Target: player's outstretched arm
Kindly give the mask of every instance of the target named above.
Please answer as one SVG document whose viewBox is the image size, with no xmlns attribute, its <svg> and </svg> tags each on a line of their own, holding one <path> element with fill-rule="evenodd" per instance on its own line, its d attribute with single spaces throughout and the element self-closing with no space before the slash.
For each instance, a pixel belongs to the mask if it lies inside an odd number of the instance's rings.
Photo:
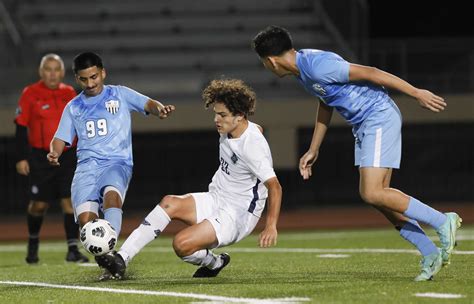
<svg viewBox="0 0 474 304">
<path fill-rule="evenodd" d="M 378 69 L 376 68 L 362 65 L 350 64 L 349 75 L 349 81 L 368 81 L 388 88 L 397 90 L 410 96 L 416 99 L 421 107 L 428 109 L 434 112 L 439 112 L 444 110 L 447 105 L 442 97 L 438 96 L 427 90 L 419 89 L 413 86 L 404 80 L 394 75 Z"/>
<path fill-rule="evenodd" d="M 144 108 L 146 112 L 148 112 L 162 119 L 166 118 L 175 110 L 175 106 L 173 105 L 164 105 L 158 101 L 151 99 L 149 99 L 146 103 Z"/>
<path fill-rule="evenodd" d="M 329 126 L 332 115 L 333 109 L 320 101 L 318 110 L 316 116 L 315 125 L 312 139 L 310 147 L 306 153 L 300 158 L 299 167 L 300 173 L 304 180 L 306 180 L 310 178 L 312 174 L 312 166 L 317 159 L 319 153 L 319 149 L 325 136 L 327 130 Z"/>
<path fill-rule="evenodd" d="M 50 144 L 50 151 L 47 155 L 48 162 L 52 165 L 55 166 L 59 166 L 60 164 L 58 160 L 62 153 L 66 144 L 65 142 L 55 137 L 54 137 Z"/>
<path fill-rule="evenodd" d="M 272 177 L 264 183 L 268 190 L 267 209 L 266 222 L 264 230 L 260 233 L 259 242 L 259 247 L 269 247 L 277 244 L 277 224 L 279 216 L 281 204 L 282 194 L 282 189 L 277 177 Z"/>
</svg>

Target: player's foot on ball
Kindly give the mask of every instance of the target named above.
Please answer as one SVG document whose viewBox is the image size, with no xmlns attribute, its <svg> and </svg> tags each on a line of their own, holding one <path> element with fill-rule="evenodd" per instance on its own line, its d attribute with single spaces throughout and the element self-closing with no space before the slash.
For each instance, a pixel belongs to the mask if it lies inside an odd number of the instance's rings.
<svg viewBox="0 0 474 304">
<path fill-rule="evenodd" d="M 104 268 L 104 269 L 108 270 L 115 279 L 123 279 L 126 268 L 126 266 L 125 262 L 121 256 L 115 251 L 113 251 L 101 256 L 96 256 L 96 261 L 100 267 Z"/>
<path fill-rule="evenodd" d="M 215 269 L 211 269 L 206 267 L 201 267 L 194 273 L 193 277 L 195 278 L 216 277 L 222 269 L 228 265 L 230 261 L 230 257 L 227 253 L 223 253 L 219 255 L 222 260 L 222 265 L 219 267 Z"/>
<path fill-rule="evenodd" d="M 68 262 L 85 263 L 89 262 L 89 259 L 78 250 L 77 249 L 75 250 L 69 250 L 66 256 L 66 261 Z"/>
</svg>

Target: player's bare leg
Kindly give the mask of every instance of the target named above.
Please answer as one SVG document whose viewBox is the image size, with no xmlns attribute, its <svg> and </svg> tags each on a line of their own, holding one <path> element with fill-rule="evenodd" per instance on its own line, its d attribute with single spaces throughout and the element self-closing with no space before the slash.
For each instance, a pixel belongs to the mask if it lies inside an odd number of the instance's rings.
<svg viewBox="0 0 474 304">
<path fill-rule="evenodd" d="M 215 277 L 230 261 L 230 256 L 225 253 L 216 256 L 209 248 L 214 248 L 218 245 L 218 241 L 215 230 L 209 221 L 205 220 L 203 222 L 186 228 L 180 231 L 175 237 L 173 241 L 173 247 L 177 255 L 184 261 L 201 267 L 194 273 L 193 277 L 197 278 L 208 277 Z"/>
<path fill-rule="evenodd" d="M 122 279 L 129 261 L 144 247 L 160 235 L 172 219 L 178 219 L 189 225 L 196 224 L 196 211 L 194 198 L 190 194 L 181 196 L 171 195 L 165 196 L 161 201 L 145 218 L 138 228 L 135 229 L 125 241 L 119 252 L 103 256 L 108 260 L 100 263 L 112 273 L 115 278 Z"/>
<path fill-rule="evenodd" d="M 401 236 L 413 244 L 419 249 L 423 256 L 422 265 L 422 273 L 414 280 L 421 281 L 430 280 L 439 271 L 444 259 L 448 264 L 450 255 L 455 243 L 455 232 L 461 220 L 456 214 L 449 214 L 445 215 L 396 189 L 390 188 L 389 183 L 391 176 L 391 170 L 384 168 L 360 168 L 360 174 L 361 178 L 360 183 L 360 193 L 364 201 L 372 205 L 378 209 L 393 223 L 397 226 L 397 222 L 408 220 L 402 227 L 399 222 Z M 426 235 L 417 222 L 418 221 L 428 224 L 435 228 L 440 236 L 443 256 L 438 249 Z M 443 229 L 448 232 L 440 232 L 445 226 L 450 229 Z"/>
</svg>

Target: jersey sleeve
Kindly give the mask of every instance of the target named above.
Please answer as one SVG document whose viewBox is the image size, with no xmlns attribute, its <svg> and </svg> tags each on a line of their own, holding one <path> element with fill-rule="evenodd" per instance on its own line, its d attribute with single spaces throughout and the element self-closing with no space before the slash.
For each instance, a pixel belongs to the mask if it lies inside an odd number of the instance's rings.
<svg viewBox="0 0 474 304">
<path fill-rule="evenodd" d="M 270 149 L 267 142 L 263 137 L 261 138 L 253 139 L 246 143 L 243 156 L 249 168 L 256 177 L 263 183 L 264 183 L 271 178 L 276 176 L 275 172 L 274 172 L 272 159 Z"/>
<path fill-rule="evenodd" d="M 129 105 L 129 109 L 132 111 L 136 111 L 141 113 L 146 114 L 146 112 L 144 108 L 146 103 L 150 98 L 134 90 L 124 86 L 118 86 L 119 91 L 121 95 L 123 101 L 124 101 Z"/>
<path fill-rule="evenodd" d="M 18 106 L 16 112 L 15 123 L 19 125 L 27 127 L 29 123 L 31 114 L 31 89 L 27 88 L 25 88 L 22 93 L 19 100 Z"/>
<path fill-rule="evenodd" d="M 71 103 L 68 103 L 63 111 L 58 127 L 54 136 L 54 137 L 59 139 L 67 143 L 69 147 L 74 141 L 76 135 L 76 131 L 73 122 L 70 111 L 70 107 Z"/>
<path fill-rule="evenodd" d="M 324 52 L 324 53 L 310 58 L 309 67 L 310 69 L 309 74 L 312 79 L 316 82 L 327 84 L 340 83 L 345 83 L 349 82 L 349 62 L 345 61 L 343 58 L 336 54 L 331 52 Z"/>
</svg>

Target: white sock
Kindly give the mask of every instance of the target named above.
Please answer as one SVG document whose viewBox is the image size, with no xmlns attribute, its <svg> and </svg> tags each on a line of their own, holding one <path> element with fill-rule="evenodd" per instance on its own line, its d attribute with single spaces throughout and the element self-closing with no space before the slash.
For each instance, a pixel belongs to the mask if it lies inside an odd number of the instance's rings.
<svg viewBox="0 0 474 304">
<path fill-rule="evenodd" d="M 221 266 L 223 262 L 219 255 L 218 256 L 214 254 L 210 250 L 206 249 L 202 249 L 202 250 L 197 251 L 192 254 L 188 256 L 182 257 L 182 260 L 188 263 L 195 265 L 206 267 L 213 269 L 217 268 Z"/>
<path fill-rule="evenodd" d="M 165 229 L 171 220 L 167 213 L 158 205 L 147 215 L 147 216 L 143 222 L 132 233 L 126 240 L 120 249 L 119 253 L 124 259 L 127 264 L 137 253 L 149 243 L 159 236 L 161 232 Z"/>
</svg>

